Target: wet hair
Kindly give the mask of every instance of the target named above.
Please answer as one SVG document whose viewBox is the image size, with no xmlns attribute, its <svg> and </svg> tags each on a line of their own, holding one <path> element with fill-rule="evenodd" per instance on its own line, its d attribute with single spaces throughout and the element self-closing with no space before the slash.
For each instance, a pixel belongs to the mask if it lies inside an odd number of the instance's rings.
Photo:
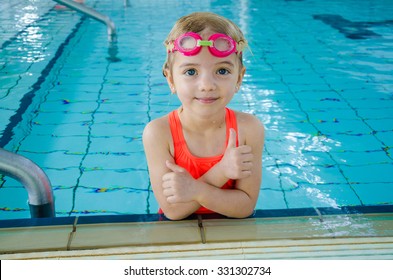
<svg viewBox="0 0 393 280">
<path fill-rule="evenodd" d="M 208 29 L 216 33 L 222 33 L 227 35 L 233 38 L 237 43 L 238 49 L 243 50 L 247 46 L 247 42 L 242 32 L 238 26 L 234 23 L 228 19 L 219 15 L 209 12 L 197 12 L 181 17 L 175 24 L 164 42 L 165 47 L 167 47 L 171 44 L 181 35 L 187 32 L 192 32 L 199 33 L 206 29 Z M 165 70 L 170 70 L 173 62 L 173 54 L 167 52 L 167 57 L 165 62 L 163 66 L 164 76 L 165 74 Z M 242 59 L 242 53 L 238 54 L 241 68 L 243 66 Z"/>
</svg>

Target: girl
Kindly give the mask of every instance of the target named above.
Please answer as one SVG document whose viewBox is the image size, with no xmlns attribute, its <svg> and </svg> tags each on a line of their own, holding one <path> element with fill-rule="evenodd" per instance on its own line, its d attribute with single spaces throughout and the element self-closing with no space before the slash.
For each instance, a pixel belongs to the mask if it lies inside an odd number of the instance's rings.
<svg viewBox="0 0 393 280">
<path fill-rule="evenodd" d="M 247 43 L 240 29 L 232 21 L 212 13 L 202 12 L 182 17 L 175 24 L 164 43 L 167 49 L 167 59 L 162 69 L 172 93 L 177 95 L 181 103 L 181 107 L 165 116 L 152 121 L 144 129 L 143 140 L 153 192 L 160 206 L 160 213 L 164 213 L 167 218 L 177 220 L 185 218 L 192 214 L 218 213 L 229 217 L 242 218 L 252 215 L 257 200 L 261 183 L 262 161 L 262 152 L 264 140 L 264 127 L 258 119 L 250 114 L 234 111 L 226 107 L 240 87 L 245 71 L 242 61 L 242 52 Z"/>
</svg>

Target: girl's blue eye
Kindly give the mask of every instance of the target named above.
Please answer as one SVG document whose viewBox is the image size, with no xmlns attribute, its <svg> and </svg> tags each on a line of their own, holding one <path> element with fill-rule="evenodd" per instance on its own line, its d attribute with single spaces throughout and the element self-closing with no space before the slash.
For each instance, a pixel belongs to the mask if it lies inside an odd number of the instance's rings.
<svg viewBox="0 0 393 280">
<path fill-rule="evenodd" d="M 231 73 L 226 69 L 222 68 L 220 69 L 216 72 L 220 75 L 225 75 Z"/>
<path fill-rule="evenodd" d="M 189 69 L 184 73 L 187 75 L 192 76 L 196 74 L 196 70 L 194 69 Z"/>
</svg>

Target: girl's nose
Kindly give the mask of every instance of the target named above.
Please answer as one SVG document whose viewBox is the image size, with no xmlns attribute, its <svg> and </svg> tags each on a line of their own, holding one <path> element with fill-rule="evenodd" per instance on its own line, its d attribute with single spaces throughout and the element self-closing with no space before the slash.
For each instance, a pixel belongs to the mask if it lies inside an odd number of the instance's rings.
<svg viewBox="0 0 393 280">
<path fill-rule="evenodd" d="M 200 91 L 205 92 L 210 92 L 215 90 L 216 88 L 216 84 L 214 78 L 210 74 L 206 73 L 202 75 L 201 74 L 199 87 Z"/>
</svg>

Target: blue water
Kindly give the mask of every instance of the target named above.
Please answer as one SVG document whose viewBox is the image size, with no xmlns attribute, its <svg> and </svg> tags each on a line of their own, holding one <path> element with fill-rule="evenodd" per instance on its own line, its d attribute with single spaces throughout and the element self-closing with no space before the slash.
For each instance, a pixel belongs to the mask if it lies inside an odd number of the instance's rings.
<svg viewBox="0 0 393 280">
<path fill-rule="evenodd" d="M 198 10 L 212 11 L 228 17 L 241 27 L 249 41 L 250 48 L 245 55 L 246 76 L 241 90 L 230 104 L 230 108 L 256 114 L 266 125 L 266 140 L 263 161 L 263 179 L 257 209 L 281 209 L 381 205 L 393 205 L 393 7 L 390 1 L 315 1 L 254 0 L 244 1 L 166 1 L 132 0 L 127 8 L 122 1 L 90 0 L 85 3 L 112 18 L 118 30 L 118 44 L 114 46 L 108 43 L 105 25 L 74 12 L 54 9 L 55 3 L 48 0 L 3 0 L 1 4 L 0 24 L 0 146 L 29 158 L 43 168 L 53 184 L 57 217 L 105 214 L 134 214 L 157 213 L 158 206 L 150 187 L 141 138 L 142 129 L 150 120 L 166 114 L 180 105 L 176 97 L 171 94 L 160 71 L 166 55 L 162 43 L 176 19 L 185 14 Z M 20 183 L 6 177 L 0 177 L 0 219 L 29 218 L 27 195 Z"/>
</svg>

